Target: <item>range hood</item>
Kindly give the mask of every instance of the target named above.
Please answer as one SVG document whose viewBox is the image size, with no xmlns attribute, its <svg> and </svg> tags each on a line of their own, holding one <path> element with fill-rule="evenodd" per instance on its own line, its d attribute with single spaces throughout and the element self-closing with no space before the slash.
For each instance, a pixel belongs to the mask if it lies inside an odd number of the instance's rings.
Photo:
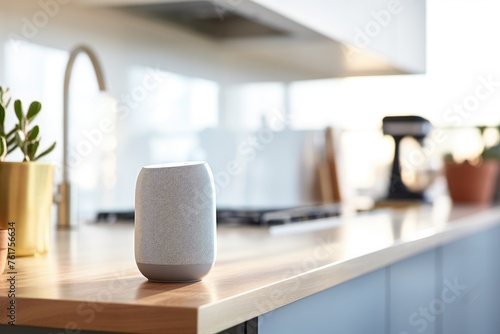
<svg viewBox="0 0 500 334">
<path fill-rule="evenodd" d="M 363 75 L 405 74 L 414 72 L 398 65 L 387 58 L 367 48 L 359 49 L 300 23 L 265 5 L 266 0 L 79 0 L 84 4 L 118 11 L 153 22 L 172 26 L 214 43 L 221 53 L 220 61 L 230 64 L 235 64 L 237 58 L 242 63 L 263 64 L 264 68 L 282 68 L 281 75 L 267 75 L 251 77 L 247 80 L 291 80 L 314 79 Z"/>
<path fill-rule="evenodd" d="M 218 40 L 224 40 L 254 38 L 277 37 L 292 38 L 299 35 L 304 35 L 301 28 L 290 24 L 280 24 L 278 15 L 274 15 L 274 19 L 267 17 L 271 12 L 264 12 L 256 6 L 249 10 L 244 11 L 238 7 L 234 7 L 224 3 L 220 4 L 210 1 L 184 1 L 178 2 L 130 5 L 120 7 L 126 11 L 163 22 L 172 23 L 204 36 Z"/>
</svg>

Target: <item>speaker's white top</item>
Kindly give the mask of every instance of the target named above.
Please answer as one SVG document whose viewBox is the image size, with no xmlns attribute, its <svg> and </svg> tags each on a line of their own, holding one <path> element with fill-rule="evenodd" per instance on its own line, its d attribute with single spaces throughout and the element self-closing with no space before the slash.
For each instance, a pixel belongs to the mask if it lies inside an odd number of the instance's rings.
<svg viewBox="0 0 500 334">
<path fill-rule="evenodd" d="M 208 167 L 207 163 L 203 161 L 191 161 L 187 162 L 183 162 L 167 163 L 148 165 L 143 167 L 145 169 L 153 169 L 169 167 L 169 168 L 178 167 L 190 166 L 197 165 L 205 165 Z"/>
</svg>

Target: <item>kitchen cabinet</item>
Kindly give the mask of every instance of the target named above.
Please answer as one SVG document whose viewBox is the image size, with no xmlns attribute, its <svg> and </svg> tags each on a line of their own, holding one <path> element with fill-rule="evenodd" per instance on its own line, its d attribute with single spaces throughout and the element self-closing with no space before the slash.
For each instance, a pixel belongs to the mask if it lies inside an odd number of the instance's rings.
<svg viewBox="0 0 500 334">
<path fill-rule="evenodd" d="M 385 305 L 386 297 L 386 270 L 381 269 L 311 296 L 280 308 L 259 317 L 259 334 L 266 334 L 287 333 L 291 334 L 314 333 L 348 333 L 353 334 L 386 333 L 386 309 Z"/>
<path fill-rule="evenodd" d="M 500 227 L 491 229 L 422 253 L 280 308 L 259 317 L 258 329 L 260 334 L 289 333 L 327 333 L 349 334 L 380 333 L 403 334 L 419 333 L 434 334 L 490 334 L 500 333 L 500 320 L 497 313 L 500 308 L 500 289 L 498 285 L 500 278 Z"/>
<path fill-rule="evenodd" d="M 259 334 L 288 333 L 347 333 L 345 334 L 386 333 L 396 334 L 413 333 L 417 329 L 423 329 L 422 316 L 418 312 L 435 299 L 436 293 L 436 256 L 437 250 L 432 250 L 363 276 L 325 291 L 306 298 L 259 317 Z M 433 322 L 426 322 L 423 332 L 428 333 L 436 333 L 437 323 Z M 420 327 L 414 327 L 417 323 Z"/>
</svg>

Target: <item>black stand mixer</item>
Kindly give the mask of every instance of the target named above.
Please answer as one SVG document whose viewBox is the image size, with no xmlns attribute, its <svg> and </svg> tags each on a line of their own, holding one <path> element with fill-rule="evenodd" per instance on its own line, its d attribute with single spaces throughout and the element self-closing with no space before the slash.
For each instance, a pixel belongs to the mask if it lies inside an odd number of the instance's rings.
<svg viewBox="0 0 500 334">
<path fill-rule="evenodd" d="M 431 123 L 425 118 L 417 116 L 388 116 L 383 118 L 383 131 L 384 135 L 391 135 L 394 139 L 395 145 L 394 158 L 392 167 L 388 194 L 385 200 L 394 201 L 423 201 L 425 200 L 423 192 L 415 192 L 409 189 L 404 183 L 401 175 L 400 146 L 402 139 L 406 137 L 413 137 L 422 145 L 424 139 L 431 130 Z"/>
</svg>

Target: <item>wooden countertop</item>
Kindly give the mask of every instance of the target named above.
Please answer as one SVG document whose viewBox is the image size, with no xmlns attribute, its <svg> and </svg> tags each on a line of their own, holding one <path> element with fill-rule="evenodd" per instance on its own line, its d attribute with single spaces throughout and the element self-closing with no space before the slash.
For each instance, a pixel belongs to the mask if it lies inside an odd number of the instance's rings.
<svg viewBox="0 0 500 334">
<path fill-rule="evenodd" d="M 218 232 L 218 255 L 216 264 L 210 274 L 201 282 L 168 284 L 148 282 L 136 268 L 133 252 L 133 224 L 83 224 L 78 231 L 56 231 L 52 239 L 52 246 L 47 255 L 16 259 L 16 325 L 136 333 L 209 333 L 218 332 L 292 302 L 418 253 L 500 223 L 500 208 L 472 207 L 451 207 L 448 201 L 442 200 L 436 205 L 393 211 L 386 210 L 309 225 L 314 231 L 300 231 L 300 225 L 270 229 L 243 227 L 219 227 Z M 8 323 L 5 308 L 8 304 L 8 273 L 1 275 L 0 291 L 0 324 Z"/>
</svg>

